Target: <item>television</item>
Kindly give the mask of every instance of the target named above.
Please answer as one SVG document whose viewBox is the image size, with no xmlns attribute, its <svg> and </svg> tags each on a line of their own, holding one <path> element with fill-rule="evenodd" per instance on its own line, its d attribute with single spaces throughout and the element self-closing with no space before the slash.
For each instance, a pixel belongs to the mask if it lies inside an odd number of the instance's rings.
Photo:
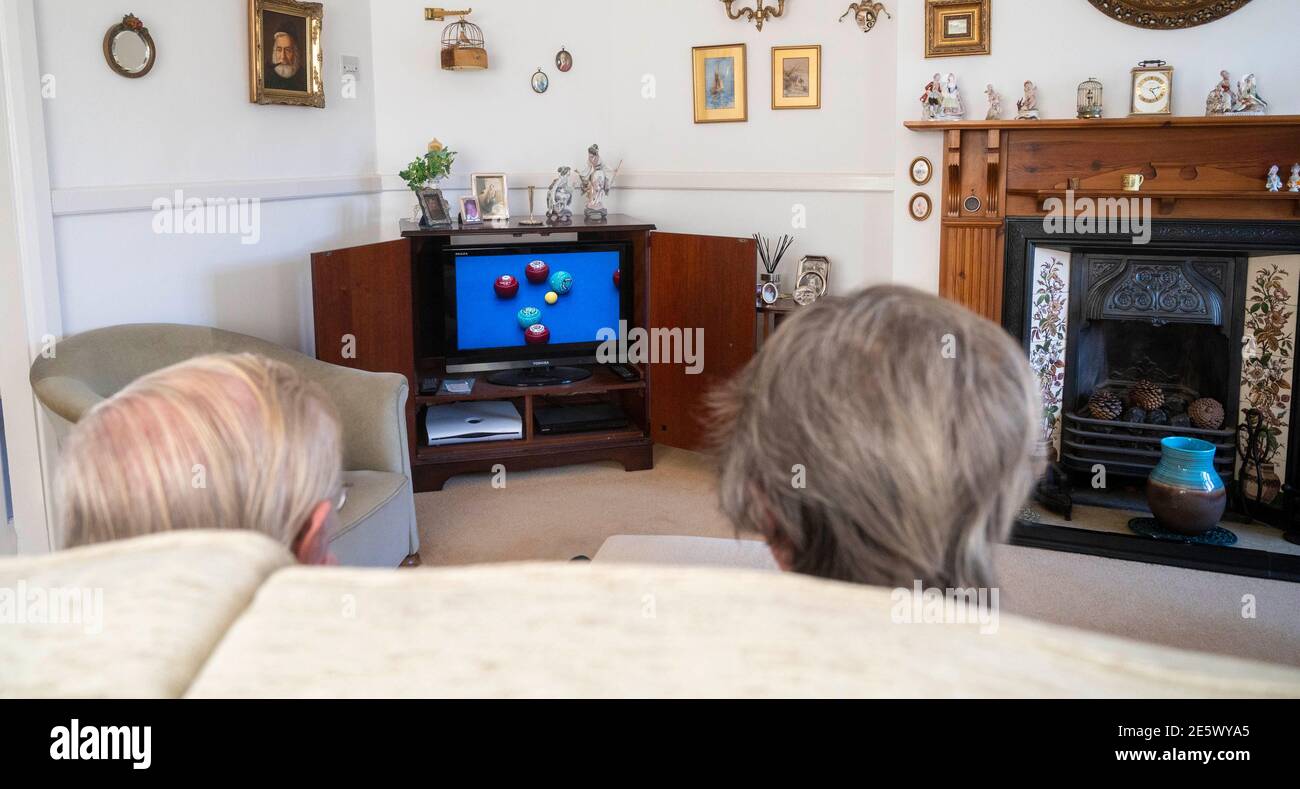
<svg viewBox="0 0 1300 789">
<path fill-rule="evenodd" d="M 494 372 L 487 379 L 494 384 L 513 386 L 544 386 L 571 383 L 589 377 L 591 371 L 571 365 L 595 364 L 602 337 L 618 336 L 621 321 L 632 322 L 633 300 L 632 248 L 630 242 L 572 242 L 511 245 L 459 245 L 442 249 L 446 373 Z"/>
</svg>

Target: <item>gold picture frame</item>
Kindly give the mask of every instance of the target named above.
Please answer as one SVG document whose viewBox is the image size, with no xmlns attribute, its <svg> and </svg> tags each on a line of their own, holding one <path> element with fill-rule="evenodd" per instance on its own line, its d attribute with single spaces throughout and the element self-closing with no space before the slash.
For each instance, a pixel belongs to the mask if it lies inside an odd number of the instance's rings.
<svg viewBox="0 0 1300 789">
<path fill-rule="evenodd" d="M 292 0 L 249 0 L 250 102 L 266 105 L 275 104 L 323 108 L 325 104 L 322 44 L 323 4 Z"/>
<path fill-rule="evenodd" d="M 991 0 L 925 0 L 925 28 L 926 58 L 991 54 Z"/>
<path fill-rule="evenodd" d="M 693 71 L 693 99 L 695 123 L 746 122 L 748 118 L 747 77 L 747 53 L 746 44 L 737 44 L 693 47 L 692 51 Z"/>
<path fill-rule="evenodd" d="M 821 109 L 821 45 L 806 45 L 772 47 L 772 110 L 800 109 Z"/>
</svg>

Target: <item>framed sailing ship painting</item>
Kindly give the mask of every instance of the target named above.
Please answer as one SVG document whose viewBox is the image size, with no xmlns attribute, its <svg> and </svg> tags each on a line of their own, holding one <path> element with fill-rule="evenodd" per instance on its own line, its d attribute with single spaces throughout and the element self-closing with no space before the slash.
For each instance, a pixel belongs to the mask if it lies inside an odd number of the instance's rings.
<svg viewBox="0 0 1300 789">
<path fill-rule="evenodd" d="M 746 44 L 693 47 L 693 90 L 695 123 L 736 122 L 747 122 L 747 93 Z"/>
</svg>

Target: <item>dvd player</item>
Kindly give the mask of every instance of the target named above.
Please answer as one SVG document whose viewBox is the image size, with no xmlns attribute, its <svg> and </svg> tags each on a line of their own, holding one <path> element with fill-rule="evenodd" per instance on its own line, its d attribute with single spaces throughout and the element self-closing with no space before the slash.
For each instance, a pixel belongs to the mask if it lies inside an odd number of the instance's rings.
<svg viewBox="0 0 1300 789">
<path fill-rule="evenodd" d="M 628 422 L 626 415 L 619 406 L 613 403 L 596 403 L 592 404 L 544 406 L 537 407 L 535 411 L 535 419 L 538 434 L 547 435 L 617 429 L 627 426 Z"/>
</svg>

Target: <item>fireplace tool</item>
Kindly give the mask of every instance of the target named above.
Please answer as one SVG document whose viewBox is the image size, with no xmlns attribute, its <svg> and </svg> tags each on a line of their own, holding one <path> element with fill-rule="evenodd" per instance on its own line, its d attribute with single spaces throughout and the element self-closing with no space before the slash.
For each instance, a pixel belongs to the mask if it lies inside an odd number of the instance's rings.
<svg viewBox="0 0 1300 789">
<path fill-rule="evenodd" d="M 1237 428 L 1237 447 L 1242 459 L 1234 481 L 1233 492 L 1235 503 L 1240 511 L 1248 520 L 1253 522 L 1258 508 L 1264 505 L 1265 480 L 1262 467 L 1272 461 L 1277 452 L 1277 447 L 1271 444 L 1269 428 L 1265 423 L 1262 412 L 1252 408 L 1245 411 L 1243 423 Z M 1253 483 L 1255 487 L 1253 502 L 1247 491 L 1247 483 Z"/>
</svg>

